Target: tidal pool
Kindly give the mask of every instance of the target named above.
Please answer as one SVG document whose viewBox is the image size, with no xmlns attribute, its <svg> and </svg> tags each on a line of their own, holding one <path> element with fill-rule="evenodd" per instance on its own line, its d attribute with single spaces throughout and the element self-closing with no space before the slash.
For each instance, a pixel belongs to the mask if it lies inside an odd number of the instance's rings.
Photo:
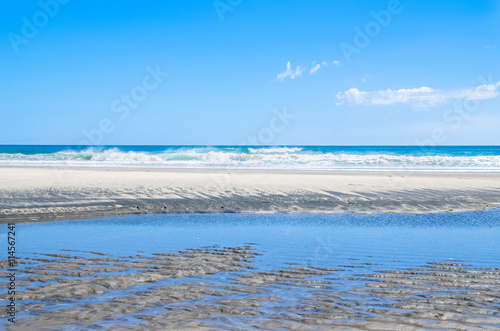
<svg viewBox="0 0 500 331">
<path fill-rule="evenodd" d="M 117 218 L 22 224 L 16 225 L 16 248 L 19 259 L 16 298 L 17 302 L 16 327 L 2 318 L 3 325 L 10 329 L 99 330 L 145 330 L 258 330 L 400 329 L 404 330 L 423 329 L 492 330 L 500 328 L 500 209 L 474 212 L 429 214 L 211 214 L 147 215 Z M 7 282 L 2 285 L 2 298 L 6 298 Z M 5 242 L 6 228 L 2 227 L 2 242 Z M 2 266 L 7 267 L 3 254 Z"/>
</svg>

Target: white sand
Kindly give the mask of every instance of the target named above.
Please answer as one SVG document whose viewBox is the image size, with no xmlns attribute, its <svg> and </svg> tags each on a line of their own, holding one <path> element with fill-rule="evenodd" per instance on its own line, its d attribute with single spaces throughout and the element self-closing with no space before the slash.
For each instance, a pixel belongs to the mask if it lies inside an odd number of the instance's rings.
<svg viewBox="0 0 500 331">
<path fill-rule="evenodd" d="M 446 211 L 473 210 L 500 206 L 500 174 L 492 173 L 356 172 L 243 170 L 95 168 L 27 168 L 0 168 L 0 220 L 5 221 L 10 219 L 23 220 L 77 218 L 115 214 L 123 215 L 132 213 L 231 212 L 374 212 L 380 211 L 421 213 Z"/>
</svg>

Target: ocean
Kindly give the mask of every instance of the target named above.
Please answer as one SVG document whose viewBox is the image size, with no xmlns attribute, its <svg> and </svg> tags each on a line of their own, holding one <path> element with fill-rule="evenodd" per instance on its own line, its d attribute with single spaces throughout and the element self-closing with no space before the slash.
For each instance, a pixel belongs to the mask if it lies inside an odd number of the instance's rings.
<svg viewBox="0 0 500 331">
<path fill-rule="evenodd" d="M 496 172 L 500 171 L 500 146 L 321 146 L 216 146 L 120 145 L 90 146 L 42 145 L 0 145 L 0 166 L 109 167 L 197 168 L 216 168 L 315 170 L 395 171 L 435 171 Z"/>
</svg>

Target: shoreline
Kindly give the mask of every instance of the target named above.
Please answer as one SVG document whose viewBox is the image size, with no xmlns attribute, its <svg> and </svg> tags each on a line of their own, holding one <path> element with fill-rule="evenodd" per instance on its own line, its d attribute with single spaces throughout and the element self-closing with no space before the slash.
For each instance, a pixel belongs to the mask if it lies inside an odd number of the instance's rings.
<svg viewBox="0 0 500 331">
<path fill-rule="evenodd" d="M 464 170 L 463 168 L 459 170 L 451 169 L 442 170 L 430 169 L 413 169 L 405 168 L 397 169 L 381 168 L 376 170 L 366 169 L 339 168 L 337 169 L 318 169 L 314 168 L 306 169 L 294 169 L 258 168 L 228 167 L 165 167 L 119 166 L 63 166 L 41 165 L 32 166 L 28 165 L 21 165 L 17 166 L 7 165 L 0 165 L 0 171 L 3 169 L 39 169 L 68 170 L 81 170 L 104 171 L 128 171 L 169 172 L 201 173 L 212 172 L 240 172 L 238 171 L 253 173 L 323 173 L 332 173 L 341 174 L 345 173 L 350 174 L 397 174 L 401 173 L 422 174 L 438 175 L 445 174 L 477 174 L 483 176 L 490 174 L 496 174 L 500 175 L 500 170 L 489 171 L 479 170 Z"/>
<path fill-rule="evenodd" d="M 436 172 L 402 171 L 392 172 L 370 171 L 340 171 L 255 169 L 94 168 L 18 167 L 0 167 L 0 223 L 48 221 L 136 215 L 142 214 L 213 213 L 334 213 L 343 212 L 366 213 L 380 212 L 399 213 L 429 213 L 478 210 L 492 208 L 500 208 L 500 173 L 458 172 Z"/>
</svg>

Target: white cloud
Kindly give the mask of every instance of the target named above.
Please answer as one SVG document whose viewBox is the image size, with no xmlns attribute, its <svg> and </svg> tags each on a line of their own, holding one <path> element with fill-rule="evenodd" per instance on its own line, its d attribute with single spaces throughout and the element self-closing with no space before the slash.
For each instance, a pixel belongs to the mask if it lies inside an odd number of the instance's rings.
<svg viewBox="0 0 500 331">
<path fill-rule="evenodd" d="M 361 91 L 356 88 L 352 88 L 346 91 L 337 93 L 337 99 L 339 99 L 338 105 L 346 103 L 350 105 L 386 105 L 398 103 L 407 104 L 419 107 L 425 107 L 434 106 L 440 104 L 446 104 L 458 100 L 481 100 L 494 98 L 500 95 L 499 86 L 500 88 L 500 81 L 495 84 L 486 84 L 471 88 L 466 88 L 450 90 L 443 90 L 433 89 L 429 87 L 424 87 L 405 89 L 392 90 L 392 89 L 373 91 Z"/>
<path fill-rule="evenodd" d="M 279 73 L 276 78 L 282 81 L 286 78 L 294 79 L 297 77 L 301 76 L 305 68 L 298 66 L 294 69 L 296 70 L 292 70 L 290 61 L 288 61 L 287 64 L 287 68 L 285 72 Z"/>
<path fill-rule="evenodd" d="M 303 72 L 309 67 L 304 67 L 298 66 L 294 69 L 293 70 L 290 61 L 287 61 L 286 71 L 278 74 L 277 77 L 278 80 L 283 81 L 287 78 L 294 79 L 300 76 L 302 76 Z M 320 69 L 323 67 L 328 65 L 330 63 L 327 61 L 323 61 L 320 63 L 316 62 L 318 61 L 313 61 L 312 64 L 311 68 L 309 72 L 310 75 L 315 73 Z M 336 61 L 331 62 L 336 65 L 340 65 L 340 61 L 334 60 Z"/>
<path fill-rule="evenodd" d="M 313 74 L 317 72 L 321 67 L 322 66 L 318 63 L 316 64 L 315 65 L 313 61 L 313 66 L 310 71 L 310 74 Z"/>
</svg>

